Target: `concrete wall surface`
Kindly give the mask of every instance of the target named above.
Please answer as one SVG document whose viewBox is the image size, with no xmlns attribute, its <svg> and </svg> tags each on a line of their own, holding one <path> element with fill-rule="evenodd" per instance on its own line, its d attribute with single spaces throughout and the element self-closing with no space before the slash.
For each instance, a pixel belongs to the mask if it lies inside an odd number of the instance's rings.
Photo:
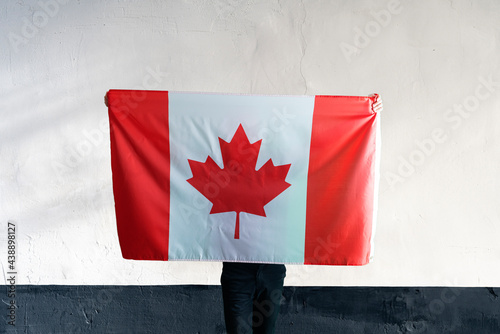
<svg viewBox="0 0 500 334">
<path fill-rule="evenodd" d="M 413 333 L 498 334 L 500 317 L 499 289 L 484 288 L 424 287 L 288 287 L 284 289 L 276 333 L 283 334 L 379 333 L 390 334 Z M 6 333 L 163 333 L 174 334 L 197 333 L 224 334 L 225 330 L 220 286 L 209 285 L 169 286 L 58 286 L 30 285 L 18 287 L 19 312 L 24 315 L 17 320 L 15 329 L 10 325 Z M 271 310 L 266 304 L 261 306 L 253 319 L 258 324 L 260 316 Z"/>
</svg>

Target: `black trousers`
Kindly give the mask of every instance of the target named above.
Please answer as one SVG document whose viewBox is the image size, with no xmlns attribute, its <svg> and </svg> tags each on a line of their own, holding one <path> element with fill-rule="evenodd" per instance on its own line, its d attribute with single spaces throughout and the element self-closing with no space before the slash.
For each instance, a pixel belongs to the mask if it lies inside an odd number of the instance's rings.
<svg viewBox="0 0 500 334">
<path fill-rule="evenodd" d="M 236 263 L 228 262 L 224 262 L 221 278 L 221 282 L 223 297 L 225 321 L 228 334 L 239 334 L 260 333 L 271 334 L 275 332 L 275 325 L 280 309 L 280 303 L 282 295 L 284 279 L 286 274 L 286 269 L 284 265 L 278 264 Z"/>
</svg>

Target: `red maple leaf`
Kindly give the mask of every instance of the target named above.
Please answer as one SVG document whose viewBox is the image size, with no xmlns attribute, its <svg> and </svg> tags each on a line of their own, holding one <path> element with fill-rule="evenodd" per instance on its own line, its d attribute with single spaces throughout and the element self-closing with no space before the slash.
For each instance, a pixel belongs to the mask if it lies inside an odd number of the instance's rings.
<svg viewBox="0 0 500 334">
<path fill-rule="evenodd" d="M 210 214 L 226 212 L 236 212 L 235 239 L 239 239 L 239 212 L 244 212 L 266 217 L 264 206 L 290 186 L 285 180 L 291 164 L 275 166 L 270 158 L 259 170 L 255 169 L 262 139 L 251 145 L 241 124 L 229 143 L 219 137 L 220 145 L 224 168 L 220 168 L 209 155 L 205 162 L 188 160 L 193 176 L 188 182 L 210 201 L 213 205 Z"/>
</svg>

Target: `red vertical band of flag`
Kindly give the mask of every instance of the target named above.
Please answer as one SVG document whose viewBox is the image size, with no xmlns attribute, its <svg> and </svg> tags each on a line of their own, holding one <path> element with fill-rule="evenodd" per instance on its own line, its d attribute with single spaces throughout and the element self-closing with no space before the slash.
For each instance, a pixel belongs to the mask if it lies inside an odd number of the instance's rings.
<svg viewBox="0 0 500 334">
<path fill-rule="evenodd" d="M 305 264 L 363 265 L 369 263 L 373 219 L 375 168 L 376 113 L 372 110 L 373 98 L 365 97 L 350 97 L 316 96 L 313 119 L 308 176 L 306 227 L 305 244 Z"/>
<path fill-rule="evenodd" d="M 153 91 L 113 90 L 108 93 L 111 142 L 111 161 L 113 173 L 113 187 L 118 234 L 123 257 L 129 259 L 168 260 L 168 247 L 170 196 L 170 164 L 168 118 L 168 92 Z"/>
</svg>

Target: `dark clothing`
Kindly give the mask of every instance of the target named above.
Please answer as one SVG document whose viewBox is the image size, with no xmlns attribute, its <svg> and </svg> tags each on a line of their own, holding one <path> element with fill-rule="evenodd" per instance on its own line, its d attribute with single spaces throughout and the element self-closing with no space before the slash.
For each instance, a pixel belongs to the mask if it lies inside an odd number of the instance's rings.
<svg viewBox="0 0 500 334">
<path fill-rule="evenodd" d="M 221 279 L 226 327 L 228 334 L 247 334 L 254 333 L 271 334 L 275 332 L 275 323 L 279 313 L 284 281 L 286 270 L 285 266 L 281 264 L 240 263 L 224 262 Z"/>
</svg>

